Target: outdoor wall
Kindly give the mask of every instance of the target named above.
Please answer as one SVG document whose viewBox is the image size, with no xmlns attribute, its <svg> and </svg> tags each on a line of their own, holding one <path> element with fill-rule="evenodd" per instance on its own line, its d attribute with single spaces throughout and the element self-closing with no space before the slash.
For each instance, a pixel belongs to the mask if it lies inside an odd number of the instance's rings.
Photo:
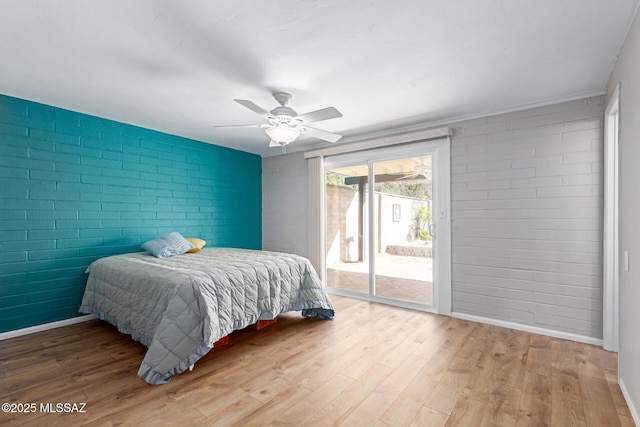
<svg viewBox="0 0 640 427">
<path fill-rule="evenodd" d="M 366 248 L 364 254 L 359 254 L 358 241 L 359 236 L 358 223 L 358 191 L 352 188 L 334 185 L 327 185 L 325 189 L 325 202 L 327 213 L 325 220 L 326 234 L 326 266 L 332 266 L 339 262 L 347 262 L 367 259 Z M 374 204 L 378 212 L 379 221 L 377 231 L 378 253 L 386 253 L 388 245 L 401 245 L 414 240 L 411 232 L 414 227 L 415 218 L 424 202 L 411 198 L 375 192 Z M 365 195 L 365 203 L 363 215 L 364 227 L 367 230 L 368 202 Z M 393 214 L 394 205 L 399 207 L 399 215 L 394 222 Z M 367 248 L 367 241 L 365 232 L 363 246 Z"/>
<path fill-rule="evenodd" d="M 416 230 L 417 226 L 416 219 L 422 206 L 428 206 L 427 202 L 411 198 L 377 192 L 379 211 L 378 215 L 380 219 L 378 230 L 378 251 L 382 253 L 387 252 L 387 245 L 400 245 L 410 242 L 416 241 Z M 397 218 L 394 218 L 394 206 L 397 206 L 399 214 Z M 424 243 L 424 240 L 418 240 L 419 243 Z"/>
<path fill-rule="evenodd" d="M 366 254 L 360 254 L 358 248 L 359 231 L 358 228 L 358 191 L 351 188 L 333 185 L 327 185 L 325 189 L 325 203 L 327 214 L 325 219 L 326 235 L 326 265 L 331 266 L 341 262 L 358 261 L 360 256 L 366 259 Z M 364 218 L 366 218 L 367 206 L 365 201 L 365 213 Z"/>
<path fill-rule="evenodd" d="M 140 243 L 172 231 L 205 239 L 209 246 L 261 247 L 261 160 L 258 156 L 19 99 L 0 95 L 0 333 L 77 316 L 86 280 L 85 268 L 95 259 L 112 254 L 141 251 Z"/>
<path fill-rule="evenodd" d="M 607 100 L 611 97 L 617 85 L 621 82 L 620 103 L 619 166 L 619 227 L 620 253 L 629 252 L 629 271 L 625 271 L 621 261 L 619 268 L 619 301 L 620 305 L 619 318 L 620 325 L 619 344 L 619 371 L 620 383 L 636 423 L 640 426 L 640 349 L 640 341 L 638 330 L 640 323 L 640 254 L 640 193 L 638 189 L 640 185 L 640 83 L 640 18 L 637 14 L 619 55 L 618 60 L 608 85 Z"/>
<path fill-rule="evenodd" d="M 602 338 L 602 131 L 603 97 L 598 97 L 556 104 L 450 124 L 454 131 L 452 139 L 452 225 L 453 263 L 452 268 L 453 310 L 458 313 L 569 333 L 595 339 Z M 306 182 L 306 168 L 302 154 L 263 158 L 264 170 L 276 164 L 287 174 L 281 182 L 275 175 L 269 178 L 273 186 L 265 190 L 265 209 L 278 210 L 279 206 L 270 204 L 267 194 L 287 192 L 286 206 L 307 205 L 308 189 L 298 185 L 292 192 L 287 189 L 288 182 Z M 276 236 L 295 253 L 307 254 L 308 224 L 296 222 L 295 229 L 303 235 L 283 234 L 284 228 L 264 228 L 265 243 Z M 306 215 L 295 219 L 306 222 Z M 289 175 L 295 170 L 297 177 Z"/>
</svg>

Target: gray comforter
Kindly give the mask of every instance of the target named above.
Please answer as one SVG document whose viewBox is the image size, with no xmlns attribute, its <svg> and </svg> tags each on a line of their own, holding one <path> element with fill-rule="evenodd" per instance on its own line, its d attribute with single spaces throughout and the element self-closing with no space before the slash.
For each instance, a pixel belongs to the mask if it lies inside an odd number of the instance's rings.
<svg viewBox="0 0 640 427">
<path fill-rule="evenodd" d="M 152 384 L 168 383 L 172 375 L 185 371 L 212 348 L 214 343 L 234 330 L 241 329 L 260 320 L 272 319 L 284 312 L 302 310 L 302 315 L 330 319 L 334 316 L 333 307 L 316 273 L 307 259 L 296 255 L 272 252 L 221 248 L 204 248 L 201 252 L 160 259 L 145 253 L 137 253 L 108 257 L 90 264 L 88 282 L 79 312 L 95 314 L 149 347 L 138 373 L 143 379 Z"/>
</svg>

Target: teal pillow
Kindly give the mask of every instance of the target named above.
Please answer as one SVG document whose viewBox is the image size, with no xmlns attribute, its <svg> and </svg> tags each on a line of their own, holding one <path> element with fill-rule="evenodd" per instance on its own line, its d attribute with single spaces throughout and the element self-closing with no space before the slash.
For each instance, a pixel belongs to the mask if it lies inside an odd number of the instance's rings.
<svg viewBox="0 0 640 427">
<path fill-rule="evenodd" d="M 166 235 L 146 242 L 141 245 L 143 249 L 158 258 L 163 258 L 183 254 L 194 248 L 193 244 L 188 241 L 178 232 L 173 232 Z"/>
</svg>

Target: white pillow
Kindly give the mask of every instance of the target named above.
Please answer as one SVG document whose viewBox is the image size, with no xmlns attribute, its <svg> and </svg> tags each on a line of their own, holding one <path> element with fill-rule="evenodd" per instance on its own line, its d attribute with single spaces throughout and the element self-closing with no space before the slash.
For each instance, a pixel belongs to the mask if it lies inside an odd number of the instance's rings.
<svg viewBox="0 0 640 427">
<path fill-rule="evenodd" d="M 178 232 L 173 232 L 166 235 L 146 242 L 141 245 L 143 249 L 156 257 L 160 258 L 169 257 L 186 253 L 188 251 L 194 248 L 194 245 L 188 241 Z"/>
</svg>

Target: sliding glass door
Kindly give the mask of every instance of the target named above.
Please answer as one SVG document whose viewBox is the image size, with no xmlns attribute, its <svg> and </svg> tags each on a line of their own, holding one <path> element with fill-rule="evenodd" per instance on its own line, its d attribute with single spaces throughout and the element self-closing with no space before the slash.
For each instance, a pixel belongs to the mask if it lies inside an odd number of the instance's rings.
<svg viewBox="0 0 640 427">
<path fill-rule="evenodd" d="M 363 294 L 369 294 L 369 262 L 368 247 L 369 237 L 367 232 L 369 219 L 368 210 L 368 164 L 353 164 L 342 168 L 329 169 L 325 171 L 325 195 L 326 255 L 325 259 L 327 284 L 335 288 Z"/>
<path fill-rule="evenodd" d="M 433 258 L 431 228 L 432 190 L 432 156 L 427 155 L 377 162 L 373 163 L 374 181 L 373 226 L 374 292 L 376 296 L 431 306 L 433 302 L 433 281 L 432 268 Z"/>
<path fill-rule="evenodd" d="M 325 191 L 324 195 L 325 217 L 325 250 L 326 282 L 330 291 L 340 294 L 432 311 L 437 311 L 437 293 L 438 253 L 438 226 L 448 234 L 448 190 L 438 192 L 438 172 L 449 168 L 438 168 L 438 145 L 433 143 L 419 143 L 399 150 L 380 149 L 325 158 Z M 440 206 L 438 222 L 434 216 L 434 210 Z M 442 239 L 446 245 L 449 239 Z"/>
</svg>

